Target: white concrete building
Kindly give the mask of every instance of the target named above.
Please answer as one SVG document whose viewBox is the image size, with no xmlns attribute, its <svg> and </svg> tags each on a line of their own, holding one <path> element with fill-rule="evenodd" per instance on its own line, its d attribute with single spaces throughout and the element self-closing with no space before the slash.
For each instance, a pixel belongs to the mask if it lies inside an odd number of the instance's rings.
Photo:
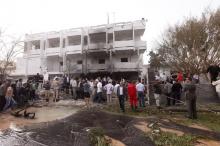
<svg viewBox="0 0 220 146">
<path fill-rule="evenodd" d="M 23 58 L 18 58 L 16 68 L 16 74 L 25 76 L 34 75 L 38 73 L 43 74 L 47 73 L 51 75 L 64 73 L 69 74 L 92 74 L 96 73 L 105 74 L 120 74 L 126 72 L 128 76 L 141 73 L 143 62 L 142 60 L 143 54 L 146 49 L 146 42 L 141 40 L 145 30 L 145 20 L 137 20 L 139 21 L 117 23 L 86 27 L 63 30 L 56 32 L 49 32 L 33 34 L 27 34 L 25 37 L 25 48 Z"/>
</svg>

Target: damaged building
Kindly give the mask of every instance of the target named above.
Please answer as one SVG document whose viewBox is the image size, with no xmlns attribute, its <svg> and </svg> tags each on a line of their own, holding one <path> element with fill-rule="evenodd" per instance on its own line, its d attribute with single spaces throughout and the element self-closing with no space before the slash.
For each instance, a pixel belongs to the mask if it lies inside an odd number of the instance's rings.
<svg viewBox="0 0 220 146">
<path fill-rule="evenodd" d="M 143 60 L 142 62 L 143 54 L 146 49 L 146 42 L 141 39 L 145 31 L 145 27 L 146 21 L 144 19 L 130 22 L 115 23 L 95 26 L 76 28 L 58 31 L 59 32 L 49 32 L 33 34 L 27 34 L 25 37 L 25 43 L 24 54 L 22 58 L 18 58 L 16 68 L 16 74 L 19 75 L 30 76 L 38 73 L 42 75 L 47 73 L 51 75 L 69 74 L 77 76 L 81 74 L 89 74 L 92 76 L 97 76 L 110 75 L 117 78 L 122 75 L 128 77 L 141 76 L 143 69 Z"/>
</svg>

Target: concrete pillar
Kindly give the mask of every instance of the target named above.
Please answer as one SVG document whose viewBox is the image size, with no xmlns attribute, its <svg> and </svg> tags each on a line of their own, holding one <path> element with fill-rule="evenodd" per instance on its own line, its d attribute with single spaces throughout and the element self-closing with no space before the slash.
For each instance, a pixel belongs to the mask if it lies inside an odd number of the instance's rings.
<svg viewBox="0 0 220 146">
<path fill-rule="evenodd" d="M 89 31 L 89 27 L 87 32 L 88 34 L 88 38 L 87 36 L 88 42 L 87 40 L 88 44 L 88 50 L 90 47 L 90 40 Z"/>
<path fill-rule="evenodd" d="M 66 56 L 66 52 L 64 52 L 63 55 L 62 59 L 63 57 L 63 72 L 66 73 L 67 71 L 67 64 L 66 60 L 67 62 Z"/>
<path fill-rule="evenodd" d="M 60 37 L 60 53 L 62 54 L 61 57 L 62 55 L 63 68 L 63 72 L 66 73 L 67 71 L 67 63 L 66 60 L 67 62 L 66 55 L 66 49 L 65 49 L 68 44 L 68 40 L 66 36 L 65 38 L 61 32 Z M 65 39 L 65 45 L 63 49 L 63 46 L 63 39 Z"/>
<path fill-rule="evenodd" d="M 115 29 L 115 25 L 114 23 L 112 28 L 113 30 L 113 34 L 112 47 L 110 51 L 111 67 L 111 74 L 113 72 L 113 68 L 115 68 L 112 62 L 112 51 L 114 51 L 115 45 L 115 31 L 114 27 Z"/>
<path fill-rule="evenodd" d="M 85 75 L 86 74 L 88 73 L 88 69 L 87 56 L 88 58 L 87 52 L 89 49 L 90 43 L 89 28 L 87 28 L 87 38 L 88 40 L 87 41 L 88 45 L 87 43 L 88 47 L 86 49 L 83 45 L 82 56 L 82 71 Z"/>
<path fill-rule="evenodd" d="M 115 46 L 115 28 L 114 30 L 115 25 L 113 23 L 113 50 Z"/>
<path fill-rule="evenodd" d="M 43 59 L 44 59 L 44 41 L 42 38 L 40 41 L 40 70 L 41 70 L 40 74 L 43 74 L 44 70 L 45 72 L 45 67 Z"/>
<path fill-rule="evenodd" d="M 64 50 L 63 47 L 63 36 L 60 36 L 60 47 L 61 51 Z M 65 49 L 65 46 L 64 47 Z"/>
<path fill-rule="evenodd" d="M 28 52 L 26 58 L 26 62 L 25 66 L 26 64 L 25 71 L 25 75 L 27 79 L 28 76 L 28 62 L 29 64 L 28 59 Z"/>
<path fill-rule="evenodd" d="M 81 28 L 81 45 L 82 59 L 82 73 L 88 74 L 87 73 L 87 54 L 86 56 L 87 49 L 84 45 L 84 30 L 85 29 Z M 85 61 L 84 63 L 84 59 L 85 57 Z M 88 37 L 86 38 L 88 39 Z M 88 40 L 87 41 L 88 44 Z"/>
<path fill-rule="evenodd" d="M 31 41 L 28 41 L 27 44 L 27 51 L 29 52 L 32 48 L 32 46 Z"/>
<path fill-rule="evenodd" d="M 132 21 L 132 38 L 135 43 L 135 36 L 134 25 Z"/>
<path fill-rule="evenodd" d="M 27 47 L 26 58 L 26 62 L 25 67 L 26 65 L 25 70 L 25 75 L 27 79 L 29 72 L 28 74 L 29 67 L 28 69 L 29 63 L 29 59 L 28 61 L 30 52 L 31 48 L 32 50 L 31 46 L 32 46 L 30 41 L 27 41 Z"/>
<path fill-rule="evenodd" d="M 49 47 L 49 42 L 47 36 L 45 39 L 45 51 L 47 47 L 48 49 Z"/>
</svg>

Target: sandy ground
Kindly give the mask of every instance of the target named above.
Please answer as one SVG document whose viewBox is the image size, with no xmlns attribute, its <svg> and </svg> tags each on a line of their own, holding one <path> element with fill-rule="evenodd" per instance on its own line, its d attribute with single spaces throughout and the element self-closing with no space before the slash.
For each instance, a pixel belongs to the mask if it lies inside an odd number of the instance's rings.
<svg viewBox="0 0 220 146">
<path fill-rule="evenodd" d="M 11 146 L 14 144 L 17 146 L 61 146 L 59 145 L 68 146 L 89 146 L 88 132 L 90 129 L 100 127 L 104 129 L 106 138 L 110 140 L 112 146 L 153 146 L 154 144 L 150 138 L 145 135 L 153 130 L 148 126 L 156 121 L 162 131 L 167 132 L 174 133 L 180 136 L 187 134 L 198 135 L 213 140 L 207 140 L 201 139 L 194 145 L 199 146 L 220 146 L 220 133 L 214 132 L 203 126 L 194 124 L 189 127 L 173 122 L 168 119 L 161 119 L 155 116 L 144 118 L 139 118 L 131 117 L 121 114 L 116 114 L 104 112 L 101 110 L 103 109 L 96 106 L 88 110 L 83 108 L 85 102 L 81 101 L 67 100 L 63 100 L 56 103 L 41 107 L 33 107 L 29 110 L 36 112 L 36 119 L 32 120 L 31 119 L 17 118 L 8 114 L 0 114 L 0 129 L 7 129 L 3 134 L 0 130 L 0 146 Z M 16 133 L 17 132 L 9 129 L 17 126 L 23 127 L 22 132 Z"/>
<path fill-rule="evenodd" d="M 63 101 L 58 101 L 60 102 L 50 104 L 46 106 L 38 107 L 32 107 L 28 109 L 28 112 L 35 112 L 36 114 L 35 119 L 26 119 L 23 117 L 16 117 L 12 116 L 9 112 L 5 113 L 1 113 L 0 116 L 1 121 L 0 124 L 0 130 L 4 130 L 8 128 L 13 124 L 14 125 L 21 126 L 33 124 L 37 123 L 48 122 L 65 118 L 77 112 L 77 111 L 81 108 L 79 107 L 84 105 L 84 102 L 82 101 L 77 101 L 77 102 L 73 100 L 67 100 Z"/>
</svg>

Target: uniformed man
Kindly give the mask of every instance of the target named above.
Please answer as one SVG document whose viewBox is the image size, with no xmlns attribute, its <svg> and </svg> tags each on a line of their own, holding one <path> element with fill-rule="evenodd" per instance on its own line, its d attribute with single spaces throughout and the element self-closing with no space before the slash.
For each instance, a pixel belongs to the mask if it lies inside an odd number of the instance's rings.
<svg viewBox="0 0 220 146">
<path fill-rule="evenodd" d="M 186 78 L 185 84 L 184 85 L 184 89 L 186 100 L 187 105 L 188 113 L 187 117 L 191 119 L 195 119 L 197 118 L 196 105 L 196 87 L 195 85 L 190 78 Z"/>
</svg>

